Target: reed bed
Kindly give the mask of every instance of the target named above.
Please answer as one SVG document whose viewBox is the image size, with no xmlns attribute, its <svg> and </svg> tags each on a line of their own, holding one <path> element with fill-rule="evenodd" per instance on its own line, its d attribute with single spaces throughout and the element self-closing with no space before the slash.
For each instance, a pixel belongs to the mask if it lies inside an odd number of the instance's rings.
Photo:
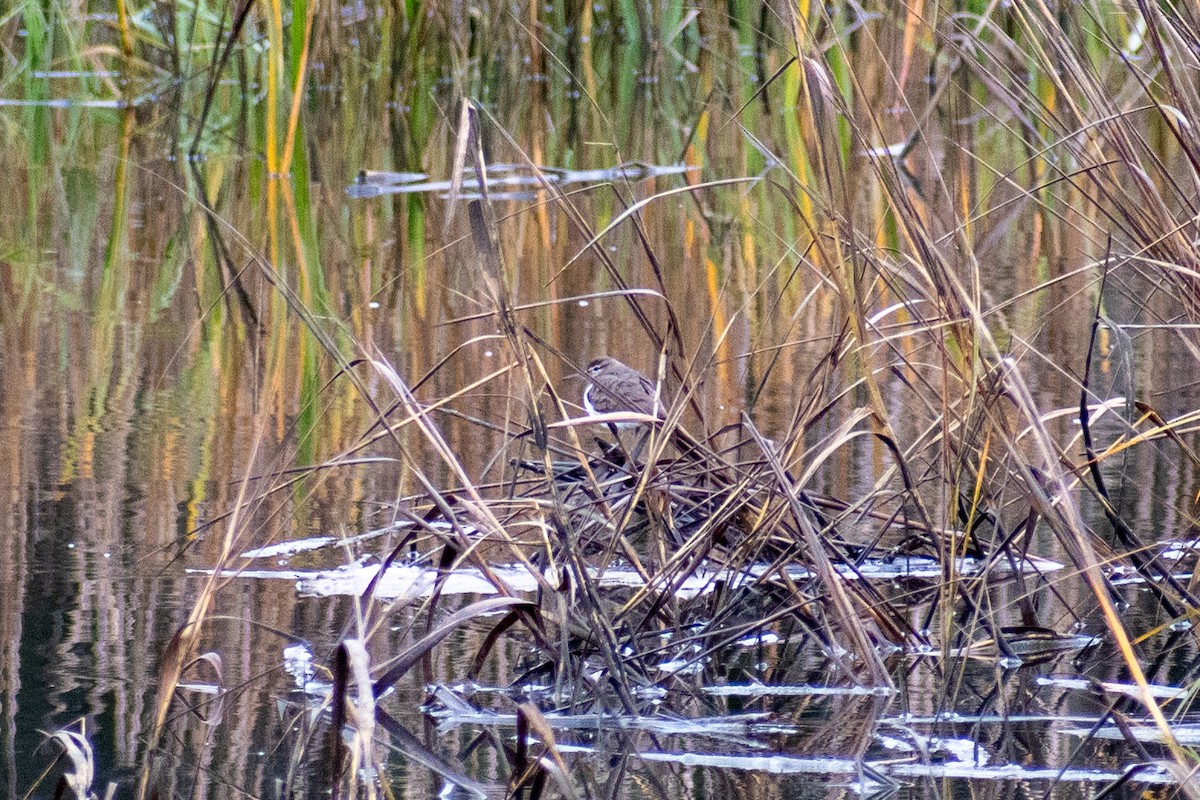
<svg viewBox="0 0 1200 800">
<path fill-rule="evenodd" d="M 1197 237 L 1196 55 L 1200 21 L 1185 4 L 1131 2 L 963 4 L 926 18 L 920 6 L 822 9 L 803 3 L 688 7 L 672 2 L 467 13 L 405 2 L 371 25 L 336 11 L 274 3 L 222 11 L 186 3 L 135 25 L 122 2 L 112 31 L 61 29 L 113 40 L 112 58 L 146 90 L 121 89 L 121 165 L 128 164 L 135 114 L 156 114 L 163 75 L 194 77 L 175 90 L 193 163 L 177 176 L 199 208 L 194 236 L 206 248 L 194 281 L 206 313 L 265 354 L 261 387 L 292 386 L 296 402 L 287 424 L 270 400 L 255 410 L 253 447 L 227 515 L 212 521 L 211 577 L 161 660 L 154 720 L 145 739 L 139 796 L 155 796 L 163 768 L 191 746 L 179 732 L 212 721 L 212 703 L 182 704 L 177 693 L 192 672 L 222 673 L 214 651 L 217 600 L 282 496 L 302 507 L 331 476 L 386 460 L 398 475 L 377 515 L 394 534 L 327 665 L 331 688 L 324 703 L 290 712 L 286 796 L 317 763 L 335 797 L 388 795 L 383 739 L 411 754 L 418 749 L 389 699 L 399 686 L 427 684 L 433 655 L 464 628 L 483 627 L 465 681 L 510 641 L 524 654 L 505 701 L 516 716 L 516 742 L 490 742 L 509 775 L 508 794 L 579 793 L 548 714 L 590 714 L 612 720 L 688 714 L 754 637 L 780 642 L 780 684 L 821 663 L 830 684 L 895 692 L 918 655 L 932 654 L 940 706 L 956 707 L 968 658 L 1013 664 L 1072 646 L 1076 622 L 1112 647 L 1135 696 L 1108 700 L 1113 713 L 1146 720 L 1186 792 L 1195 794 L 1193 751 L 1178 744 L 1141 645 L 1167 631 L 1194 638 L 1196 583 L 1133 518 L 1129 495 L 1149 483 L 1129 465 L 1145 449 L 1196 469 L 1195 411 L 1136 382 L 1130 331 L 1151 330 L 1182 356 L 1176 388 L 1196 373 Z M 360 274 L 369 298 L 400 291 L 404 332 L 389 353 L 358 318 L 338 312 L 340 288 L 317 222 L 320 194 L 307 146 L 325 123 L 305 113 L 316 63 L 333 86 L 373 71 L 388 88 L 391 169 L 449 175 L 445 197 L 400 196 L 368 224 L 393 229 L 397 275 Z M 588 418 L 578 405 L 588 353 L 554 326 L 581 303 L 598 304 L 623 327 L 620 341 L 659 386 L 665 413 L 623 429 Z M 241 226 L 221 198 L 218 168 L 204 163 L 234 126 L 252 130 L 254 178 L 265 213 Z M 587 129 L 611 166 L 630 151 L 695 168 L 678 178 L 625 174 L 578 189 L 562 186 L 550 164 L 593 160 L 578 131 Z M 32 5 L 22 11 L 27 41 L 2 40 L 0 50 L 30 84 L 54 63 L 41 48 L 48 23 Z M 378 579 L 399 565 L 422 565 L 437 575 L 431 591 L 399 601 L 375 597 Z M 532 82 L 533 124 L 508 111 L 518 52 L 567 88 Z M 495 594 L 466 604 L 449 600 L 442 587 L 467 568 L 481 573 Z M 115 274 L 127 236 L 123 165 L 104 266 Z M 1155 609 L 1131 628 L 1117 577 L 1138 581 Z M 635 129 L 629 110 L 655 96 L 675 127 Z M 1070 332 L 1048 342 L 1047 325 L 1017 323 L 1018 309 L 1071 318 Z M 44 160 L 50 122 L 30 111 L 29 161 Z M 1016 243 L 1043 254 L 1021 275 L 996 265 Z M 861 461 L 868 477 L 832 493 L 822 474 Z M 413 620 L 407 647 L 389 650 L 388 625 L 402 607 Z M 523 195 L 493 181 L 496 165 L 514 163 L 529 179 Z M 652 95 L 645 87 L 672 76 L 662 59 L 699 77 Z M 515 591 L 498 568 L 519 565 L 537 589 Z M 471 781 L 441 762 L 430 768 L 462 788 Z M 58 733 L 65 750 L 83 752 L 77 733 Z M 718 65 L 750 62 L 754 80 Z M 76 59 L 108 65 L 95 51 L 76 48 Z M 603 582 L 614 569 L 632 576 L 622 587 Z M 1068 388 L 1049 406 L 1044 382 Z M 737 412 L 712 398 L 734 394 Z"/>
</svg>

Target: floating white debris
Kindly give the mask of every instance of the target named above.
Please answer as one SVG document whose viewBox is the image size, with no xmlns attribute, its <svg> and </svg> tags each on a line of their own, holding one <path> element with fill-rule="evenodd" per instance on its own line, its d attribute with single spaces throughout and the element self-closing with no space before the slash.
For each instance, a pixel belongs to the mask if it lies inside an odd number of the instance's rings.
<svg viewBox="0 0 1200 800">
<path fill-rule="evenodd" d="M 680 658 L 658 664 L 658 670 L 666 674 L 687 675 L 691 675 L 700 674 L 703 670 L 706 659 L 696 659 Z"/>
<path fill-rule="evenodd" d="M 304 689 L 314 677 L 313 656 L 307 645 L 297 644 L 283 648 L 283 670 L 292 676 L 298 689 Z"/>
<path fill-rule="evenodd" d="M 355 564 L 305 575 L 297 580 L 297 590 L 300 595 L 321 597 L 334 596 L 361 596 L 379 573 L 380 566 Z M 415 598 L 428 595 L 436 579 L 435 572 L 414 566 L 392 566 L 375 586 L 375 596 L 385 599 Z M 488 594 L 495 590 L 488 584 Z"/>
<path fill-rule="evenodd" d="M 496 590 L 479 569 L 467 568 L 444 572 L 422 567 L 393 565 L 376 585 L 375 596 L 385 600 L 426 595 L 439 580 L 442 594 L 494 594 Z M 330 570 L 308 571 L 225 570 L 222 576 L 296 580 L 301 594 L 315 596 L 360 595 L 379 572 L 380 565 L 356 563 Z M 720 585 L 736 587 L 771 578 L 777 568 L 760 563 L 741 571 L 700 569 L 682 581 L 673 575 L 664 574 L 652 578 L 650 588 L 672 587 L 676 596 L 684 600 L 710 594 Z M 936 560 L 930 558 L 900 557 L 885 562 L 864 562 L 856 572 L 849 567 L 839 567 L 838 572 L 846 579 L 892 580 L 900 577 L 939 579 L 943 570 Z M 641 575 L 631 568 L 619 566 L 590 572 L 591 576 L 602 588 L 640 588 L 647 585 Z M 494 565 L 489 569 L 513 591 L 532 592 L 538 588 L 538 581 L 522 564 Z M 249 558 L 281 555 L 327 546 L 336 540 L 329 536 L 310 539 L 247 551 L 243 556 Z M 989 565 L 968 558 L 959 560 L 954 569 L 961 576 L 975 575 L 986 570 L 993 578 L 1012 574 L 1006 563 Z M 1029 570 L 1044 573 L 1062 569 L 1062 564 L 1038 559 L 1029 563 Z M 798 581 L 810 579 L 811 573 L 801 565 L 786 568 L 787 579 Z M 211 570 L 189 570 L 210 575 Z M 426 523 L 435 528 L 440 523 Z"/>
<path fill-rule="evenodd" d="M 952 739 L 940 737 L 929 737 L 925 744 L 927 751 L 943 754 L 948 761 L 972 765 L 976 767 L 986 765 L 988 758 L 987 752 L 983 750 L 977 742 L 972 739 Z M 979 758 L 982 754 L 983 759 L 981 764 Z"/>
<path fill-rule="evenodd" d="M 1200 550 L 1200 540 L 1192 539 L 1188 540 L 1166 540 L 1156 543 L 1163 548 L 1159 554 L 1160 558 L 1177 561 L 1189 556 L 1195 556 Z"/>
<path fill-rule="evenodd" d="M 907 727 L 918 725 L 942 725 L 949 724 L 966 725 L 1024 723 L 1068 723 L 1091 724 L 1096 722 L 1098 717 L 1094 715 L 1026 714 L 1001 715 L 997 714 L 961 714 L 953 712 L 944 712 L 939 714 L 931 715 L 900 714 L 895 716 L 879 718 L 880 724 Z"/>
<path fill-rule="evenodd" d="M 978 767 L 971 764 L 867 763 L 877 774 L 892 778 L 936 778 L 959 777 L 981 780 L 1078 782 L 1083 783 L 1108 783 L 1122 777 L 1122 772 L 1114 771 L 1044 767 L 1029 767 L 1017 764 Z M 781 774 L 858 775 L 864 766 L 856 760 L 835 758 L 801 757 L 780 754 L 764 755 L 747 755 L 716 753 L 640 751 L 635 755 L 642 760 L 675 763 L 684 765 Z M 1174 785 L 1174 780 L 1160 767 L 1139 770 L 1129 778 L 1132 784 Z M 598 752 L 596 748 L 559 743 L 558 749 L 563 752 Z"/>
<path fill-rule="evenodd" d="M 769 646 L 781 643 L 784 639 L 773 631 L 764 631 L 759 633 L 748 636 L 735 642 L 735 645 L 744 648 L 751 648 L 763 646 Z"/>
<path fill-rule="evenodd" d="M 1035 680 L 1038 685 L 1085 691 L 1093 691 L 1097 686 L 1108 693 L 1122 694 L 1139 700 L 1142 696 L 1141 690 L 1137 685 L 1131 684 L 1103 681 L 1095 682 L 1080 678 L 1040 677 Z M 1165 700 L 1177 699 L 1187 694 L 1188 690 L 1182 687 L 1154 684 L 1150 684 L 1148 688 L 1151 695 L 1156 699 Z"/>
<path fill-rule="evenodd" d="M 294 555 L 298 553 L 319 549 L 332 544 L 338 540 L 331 536 L 321 536 L 275 544 L 249 550 L 242 553 L 240 557 L 250 559 L 267 558 Z"/>
<path fill-rule="evenodd" d="M 776 696 L 783 697 L 792 696 L 889 696 L 896 693 L 897 689 L 886 687 L 842 687 L 799 685 L 771 685 L 759 683 L 733 684 L 722 686 L 705 687 L 700 691 L 712 696 L 732 696 L 753 697 Z"/>
<path fill-rule="evenodd" d="M 758 733 L 797 733 L 797 726 L 776 719 L 773 714 L 753 712 L 712 717 L 674 718 L 663 716 L 628 716 L 609 714 L 569 714 L 545 713 L 544 720 L 554 730 L 636 730 L 661 735 L 701 735 L 714 736 L 747 735 Z M 428 715 L 439 720 L 439 728 L 444 732 L 464 725 L 506 727 L 516 725 L 517 719 L 515 714 L 475 709 L 463 710 L 453 706 L 425 710 Z"/>
<path fill-rule="evenodd" d="M 1079 769 L 1062 769 L 1051 767 L 1031 767 L 1019 764 L 1008 764 L 996 766 L 976 766 L 972 764 L 911 764 L 870 765 L 891 778 L 963 778 L 975 780 L 1010 781 L 1041 781 L 1093 783 L 1109 783 L 1122 777 L 1123 773 L 1114 771 Z M 1131 783 L 1163 785 L 1176 783 L 1165 771 L 1155 767 L 1137 773 L 1129 779 Z"/>
<path fill-rule="evenodd" d="M 1067 728 L 1061 732 L 1067 735 L 1082 737 L 1092 737 L 1109 740 L 1124 740 L 1125 736 L 1123 731 L 1115 725 L 1106 725 L 1099 728 L 1091 727 Z M 1200 723 L 1184 723 L 1182 724 L 1170 724 L 1170 730 L 1177 743 L 1188 748 L 1200 745 Z M 1162 733 L 1157 727 L 1147 724 L 1127 727 L 1137 741 L 1163 743 L 1164 739 Z"/>
</svg>

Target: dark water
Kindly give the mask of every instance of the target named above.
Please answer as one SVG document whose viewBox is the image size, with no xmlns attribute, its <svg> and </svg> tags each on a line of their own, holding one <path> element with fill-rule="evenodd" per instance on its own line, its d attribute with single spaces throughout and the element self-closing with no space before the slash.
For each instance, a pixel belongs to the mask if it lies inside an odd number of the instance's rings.
<svg viewBox="0 0 1200 800">
<path fill-rule="evenodd" d="M 603 75 L 592 106 L 507 17 L 488 35 L 438 15 L 422 54 L 398 69 L 389 57 L 386 27 L 365 9 L 340 9 L 316 55 L 289 180 L 271 177 L 267 126 L 286 131 L 286 108 L 272 120 L 256 87 L 230 86 L 220 91 L 196 160 L 187 157 L 204 96 L 198 49 L 181 68 L 194 79 L 173 89 L 148 77 L 136 108 L 82 108 L 77 102 L 113 96 L 103 82 L 46 77 L 18 40 L 31 21 L 10 17 L 0 28 L 26 79 L 2 84 L 3 100 L 56 99 L 75 105 L 0 107 L 6 196 L 0 210 L 0 792 L 51 796 L 53 783 L 37 780 L 58 753 L 42 732 L 83 730 L 95 751 L 97 783 L 130 798 L 149 763 L 162 797 L 274 797 L 279 780 L 312 797 L 329 785 L 322 722 L 303 722 L 328 674 L 317 670 L 307 693 L 284 667 L 285 647 L 302 645 L 324 669 L 338 640 L 360 636 L 353 598 L 304 596 L 293 578 L 237 577 L 221 584 L 199 650 L 220 655 L 221 685 L 231 691 L 219 717 L 205 722 L 176 706 L 154 762 L 147 755 L 164 649 L 191 612 L 223 547 L 242 488 L 277 487 L 237 517 L 233 553 L 274 542 L 359 533 L 388 525 L 395 499 L 418 491 L 411 472 L 382 444 L 360 454 L 381 457 L 287 485 L 256 478 L 337 457 L 370 429 L 373 413 L 275 287 L 286 282 L 342 357 L 382 356 L 405 378 L 425 402 L 449 395 L 508 363 L 490 319 L 463 206 L 436 190 L 420 194 L 348 192 L 360 170 L 414 171 L 442 181 L 453 172 L 457 100 L 465 91 L 496 117 L 484 143 L 493 161 L 520 163 L 519 148 L 545 166 L 594 171 L 571 201 L 595 231 L 635 200 L 702 181 L 775 174 L 730 115 L 781 154 L 800 141 L 786 121 L 783 82 L 756 101 L 754 75 L 781 67 L 789 52 L 733 26 L 703 37 L 689 21 L 676 50 L 639 49 L 616 15 L 596 10 L 594 50 L 558 41 L 550 51 Z M 680 683 L 691 689 L 662 708 L 647 699 L 645 716 L 713 720 L 757 714 L 740 729 L 659 729 L 584 721 L 555 729 L 580 792 L 615 797 L 822 797 L 874 793 L 869 770 L 892 777 L 903 796 L 1089 797 L 1141 756 L 1121 740 L 1081 741 L 1109 702 L 1055 677 L 1129 682 L 1088 589 L 1070 566 L 1036 588 L 1037 623 L 1065 634 L 1099 635 L 1099 646 L 1008 669 L 992 652 L 970 658 L 896 654 L 887 661 L 899 690 L 893 693 L 718 696 L 704 688 L 757 681 L 789 687 L 850 685 L 812 642 L 746 647 Z M 640 211 L 641 235 L 660 260 L 661 284 L 630 223 L 602 240 L 625 284 L 664 293 L 680 324 L 677 363 L 708 362 L 697 399 L 711 430 L 749 413 L 764 431 L 783 430 L 842 313 L 810 263 L 791 277 L 807 237 L 791 206 L 763 180 L 662 197 Z M 1097 241 L 1031 204 L 977 231 L 985 299 L 1041 409 L 1073 409 L 1094 300 L 1075 269 L 1097 257 Z M 651 372 L 659 355 L 622 301 L 597 295 L 617 288 L 587 244 L 564 208 L 535 193 L 497 200 L 514 302 L 543 304 L 521 312 L 566 400 L 579 401 L 570 365 L 607 352 Z M 529 663 L 529 643 L 516 635 L 500 644 L 473 688 L 460 685 L 487 626 L 479 622 L 453 635 L 384 702 L 419 743 L 498 797 L 509 772 L 493 744 L 468 748 L 483 730 L 511 739 L 512 719 L 459 718 L 425 696 L 427 684 L 452 686 L 481 712 L 512 715 L 515 699 L 498 693 Z M 1189 538 L 1196 465 L 1165 443 L 1138 447 L 1110 474 L 1130 478 L 1123 511 L 1145 540 Z M 1136 391 L 1166 418 L 1197 407 L 1196 363 L 1167 331 L 1138 330 L 1128 365 L 1107 345 L 1093 371 L 1101 399 Z M 439 423 L 451 450 L 480 481 L 506 436 L 466 420 L 523 421 L 503 395 L 484 389 L 460 396 Z M 823 463 L 811 487 L 836 498 L 864 497 L 893 462 L 885 445 L 865 437 Z M 449 783 L 395 732 L 380 734 L 378 754 L 397 797 L 429 797 Z M 1138 645 L 1150 682 L 1175 687 L 1197 679 L 1190 635 L 1161 630 Z M 896 434 L 911 443 L 930 422 L 882 337 L 875 352 Z M 332 567 L 386 548 L 366 545 L 253 563 L 255 570 Z M 379 661 L 420 637 L 413 608 L 400 606 L 371 644 Z M 1130 629 L 1147 632 L 1168 621 L 1142 586 L 1120 588 Z M 1146 321 L 1132 281 L 1110 299 L 1106 314 L 1123 322 Z M 1001 622 L 1017 625 L 1021 589 L 1008 584 L 991 592 Z M 602 171 L 630 162 L 699 167 L 618 179 Z M 429 475 L 449 486 L 455 478 L 427 447 L 413 441 Z M 1038 531 L 1031 550 L 1047 559 L 1068 560 L 1049 535 Z M 1048 424 L 1063 443 L 1076 433 L 1067 410 Z M 55 29 L 105 39 L 81 20 L 62 18 Z M 647 300 L 650 325 L 666 330 L 666 304 Z M 583 23 L 540 11 L 550 32 Z M 1138 794 L 1164 780 L 1157 771 L 1121 791 Z M 183 675 L 185 685 L 216 682 L 201 665 Z M 836 414 L 808 432 L 813 443 L 837 428 Z M 882 287 L 868 301 L 875 312 L 896 301 Z M 838 414 L 868 402 L 854 388 Z M 1096 428 L 1109 441 L 1124 428 L 1112 420 Z M 714 113 L 699 142 L 693 136 L 701 113 Z M 375 373 L 366 388 L 384 398 L 386 383 Z M 246 68 L 265 73 L 265 60 L 250 52 Z M 713 76 L 729 85 L 713 100 Z M 920 626 L 927 596 L 911 612 Z M 1064 279 L 1028 296 L 1053 274 Z"/>
</svg>

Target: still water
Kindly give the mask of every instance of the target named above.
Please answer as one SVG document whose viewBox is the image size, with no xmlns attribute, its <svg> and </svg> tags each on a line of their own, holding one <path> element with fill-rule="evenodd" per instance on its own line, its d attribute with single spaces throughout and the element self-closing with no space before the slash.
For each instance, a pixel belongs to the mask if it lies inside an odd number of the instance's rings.
<svg viewBox="0 0 1200 800">
<path fill-rule="evenodd" d="M 181 83 L 135 71 L 122 93 L 104 70 L 49 70 L 15 43 L 30 19 L 0 21 L 23 77 L 0 84 L 5 197 L 0 204 L 0 682 L 0 793 L 52 795 L 41 775 L 58 754 L 44 732 L 79 730 L 95 750 L 96 784 L 132 798 L 146 769 L 162 797 L 275 797 L 283 784 L 314 796 L 330 783 L 320 703 L 336 643 L 360 636 L 361 576 L 330 589 L 321 570 L 374 565 L 398 542 L 396 503 L 422 490 L 410 464 L 387 441 L 363 444 L 376 423 L 371 400 L 393 403 L 384 374 L 360 368 L 357 387 L 339 369 L 357 358 L 387 361 L 425 403 L 450 398 L 437 423 L 448 447 L 474 481 L 493 481 L 521 452 L 505 444 L 529 422 L 518 381 L 479 383 L 510 364 L 467 219 L 473 171 L 455 180 L 461 96 L 478 99 L 489 161 L 554 167 L 565 202 L 523 173 L 492 196 L 513 303 L 571 417 L 583 390 L 574 366 L 608 353 L 652 374 L 663 350 L 680 370 L 697 369 L 688 421 L 714 431 L 747 415 L 772 436 L 785 431 L 840 327 L 841 311 L 782 182 L 796 141 L 787 81 L 753 94 L 789 58 L 788 48 L 724 21 L 715 34 L 686 16 L 671 47 L 640 47 L 618 15 L 595 8 L 585 22 L 545 9 L 546 51 L 517 22 L 430 16 L 422 46 L 391 41 L 405 26 L 353 7 L 322 21 L 294 134 L 261 50 L 248 47 L 220 87 L 192 153 L 206 88 L 198 49 L 177 63 L 153 53 L 141 65 L 180 70 Z M 854 686 L 819 647 L 790 646 L 777 627 L 726 650 L 726 660 L 679 679 L 683 696 L 619 723 L 561 707 L 533 680 L 514 694 L 541 701 L 578 791 L 616 797 L 821 797 L 877 794 L 1089 797 L 1143 756 L 1122 740 L 1086 736 L 1110 702 L 1081 679 L 1129 683 L 1088 591 L 1071 566 L 994 590 L 1002 623 L 1050 628 L 1065 639 L 1019 668 L 993 651 L 889 654 L 893 691 Z M 465 680 L 487 625 L 457 629 L 385 701 L 412 739 L 388 730 L 379 751 L 397 797 L 501 791 L 509 772 L 497 743 L 513 737 L 515 698 L 501 691 L 529 667 L 531 643 L 517 634 L 502 640 L 472 683 Z M 1078 268 L 1098 257 L 1097 240 L 1037 206 L 1017 203 L 973 232 L 986 279 L 980 295 L 1044 411 L 1075 408 L 1093 299 Z M 1140 386 L 1164 418 L 1197 407 L 1195 362 L 1152 329 L 1123 345 L 1104 334 L 1093 389 L 1101 401 Z M 222 553 L 373 531 L 375 539 L 245 560 L 216 586 L 198 651 L 220 657 L 190 667 L 152 759 L 148 754 L 165 649 L 197 604 Z M 1125 491 L 1123 511 L 1147 540 L 1191 537 L 1185 516 L 1197 468 L 1166 445 L 1133 449 L 1119 469 L 1153 491 Z M 912 390 L 927 355 L 881 328 L 871 351 L 898 438 L 915 442 L 929 423 Z M 866 436 L 831 453 L 808 483 L 811 491 L 852 501 L 871 492 L 893 462 L 883 442 Z M 1194 642 L 1163 630 L 1139 645 L 1150 682 L 1175 687 L 1196 679 Z M 413 602 L 393 608 L 371 645 L 381 660 L 420 639 L 425 623 Z M 846 365 L 833 382 L 848 389 L 836 414 L 817 417 L 804 436 L 815 446 L 868 398 Z M 911 625 L 927 626 L 932 577 L 902 572 L 877 578 L 892 593 L 914 592 Z M 404 440 L 424 474 L 444 488 L 462 481 L 425 439 Z M 1139 631 L 1168 621 L 1142 586 L 1119 590 Z M 1111 296 L 1107 316 L 1133 322 L 1136 298 Z M 54 29 L 105 39 L 85 19 L 53 20 Z M 932 146 L 913 155 L 914 171 L 931 176 L 940 159 Z M 609 264 L 587 246 L 592 235 L 657 193 L 598 241 Z M 1137 794 L 1168 779 L 1153 768 L 1121 790 Z M 889 289 L 879 288 L 868 309 L 894 322 Z M 1068 564 L 1054 540 L 1041 534 L 1036 555 Z M 642 289 L 643 323 L 616 289 Z M 215 685 L 224 692 L 220 705 L 185 711 Z M 1047 423 L 1067 441 L 1074 421 L 1065 411 Z M 350 462 L 288 479 L 288 471 L 338 459 Z M 479 599 L 470 587 L 444 601 L 451 608 Z M 690 666 L 668 645 L 663 671 Z M 271 37 L 269 19 L 251 22 L 260 45 Z M 847 154 L 852 171 L 866 177 L 865 154 Z M 1016 610 L 1032 594 L 1036 620 Z M 910 118 L 887 117 L 901 137 Z M 586 44 L 570 31 L 590 25 Z"/>
</svg>

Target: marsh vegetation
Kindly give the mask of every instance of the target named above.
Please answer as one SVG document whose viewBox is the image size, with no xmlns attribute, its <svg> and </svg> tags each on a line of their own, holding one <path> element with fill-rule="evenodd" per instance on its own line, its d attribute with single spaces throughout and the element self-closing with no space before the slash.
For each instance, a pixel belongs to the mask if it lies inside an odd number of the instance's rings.
<svg viewBox="0 0 1200 800">
<path fill-rule="evenodd" d="M 115 3 L 19 3 L 0 18 L 0 160 L 10 189 L 0 206 L 0 571 L 1 790 L 6 796 L 249 797 L 634 797 L 1002 794 L 1015 797 L 1197 792 L 1193 690 L 1200 676 L 1196 623 L 1200 273 L 1200 18 L 1188 4 L 1115 1 L 921 4 L 621 3 Z M 586 414 L 587 364 L 607 354 L 642 372 L 654 386 L 653 414 Z"/>
</svg>

